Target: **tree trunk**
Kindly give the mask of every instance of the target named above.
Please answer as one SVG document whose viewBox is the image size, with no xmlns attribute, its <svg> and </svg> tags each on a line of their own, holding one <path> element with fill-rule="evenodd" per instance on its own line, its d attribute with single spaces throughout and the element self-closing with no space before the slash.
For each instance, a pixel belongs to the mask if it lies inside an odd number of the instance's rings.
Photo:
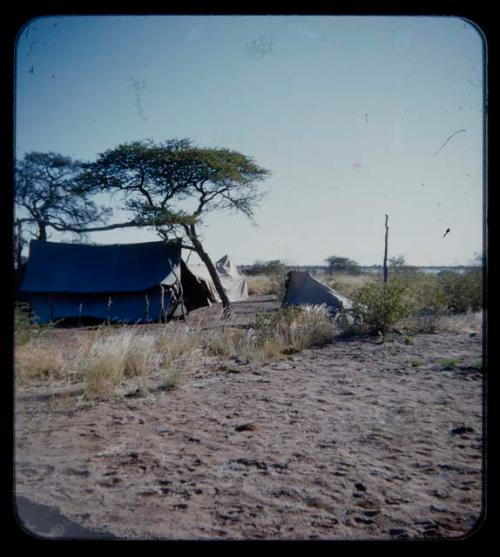
<svg viewBox="0 0 500 557">
<path fill-rule="evenodd" d="M 21 269 L 22 263 L 22 250 L 23 246 L 22 241 L 22 232 L 21 225 L 17 222 L 14 235 L 14 264 L 16 269 Z"/>
<path fill-rule="evenodd" d="M 38 235 L 37 239 L 40 240 L 45 241 L 47 240 L 47 236 L 46 225 L 43 221 L 37 221 L 38 229 Z"/>
<path fill-rule="evenodd" d="M 214 265 L 209 256 L 206 252 L 197 236 L 194 225 L 184 226 L 188 236 L 194 247 L 196 252 L 207 268 L 212 279 L 215 287 L 223 305 L 223 313 L 224 317 L 229 317 L 231 310 L 231 304 L 227 295 L 223 287 Z"/>
<path fill-rule="evenodd" d="M 384 258 L 383 267 L 384 279 L 384 283 L 387 283 L 388 279 L 387 257 L 388 255 L 388 216 L 386 213 L 385 218 L 385 245 Z"/>
</svg>

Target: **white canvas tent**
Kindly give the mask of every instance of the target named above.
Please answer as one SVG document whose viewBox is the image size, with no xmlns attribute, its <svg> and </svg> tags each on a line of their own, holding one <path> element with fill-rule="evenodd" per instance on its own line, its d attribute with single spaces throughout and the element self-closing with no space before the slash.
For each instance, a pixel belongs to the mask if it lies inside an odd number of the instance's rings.
<svg viewBox="0 0 500 557">
<path fill-rule="evenodd" d="M 229 256 L 225 255 L 215 263 L 215 268 L 230 302 L 239 301 L 248 298 L 248 289 L 246 277 L 240 273 L 237 267 Z M 204 281 L 215 301 L 220 302 L 220 298 L 217 293 L 215 286 L 205 265 L 201 264 L 199 265 L 188 265 L 190 271 L 196 276 Z"/>
<path fill-rule="evenodd" d="M 286 290 L 283 304 L 284 306 L 313 305 L 325 305 L 330 311 L 333 315 L 343 310 L 347 311 L 352 307 L 352 303 L 350 299 L 321 282 L 314 277 L 308 272 L 298 271 L 290 271 L 287 276 Z"/>
</svg>

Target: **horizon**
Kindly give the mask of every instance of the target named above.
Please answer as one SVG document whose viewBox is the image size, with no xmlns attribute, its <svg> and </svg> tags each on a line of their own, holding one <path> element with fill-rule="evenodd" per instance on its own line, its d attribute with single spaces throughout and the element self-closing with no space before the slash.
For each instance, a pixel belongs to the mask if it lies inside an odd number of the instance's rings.
<svg viewBox="0 0 500 557">
<path fill-rule="evenodd" d="M 227 252 L 239 266 L 280 259 L 291 266 L 320 266 L 329 255 L 348 257 L 363 266 L 382 265 L 384 245 L 384 215 L 389 214 L 389 257 L 403 256 L 411 267 L 465 266 L 483 252 L 484 208 L 484 39 L 474 25 L 462 18 L 441 16 L 51 16 L 31 20 L 19 33 L 16 56 L 15 133 L 17 159 L 31 151 L 54 152 L 89 161 L 99 153 L 122 143 L 149 138 L 155 141 L 188 137 L 198 146 L 234 149 L 248 155 L 273 174 L 261 186 L 266 195 L 252 223 L 241 216 L 214 212 L 204 218 L 203 236 L 206 249 L 215 261 Z M 156 241 L 158 235 L 148 230 L 120 230 L 89 234 L 88 241 L 102 244 Z M 67 241 L 70 236 L 53 233 L 48 240 Z M 124 216 L 117 210 L 113 222 Z"/>
</svg>

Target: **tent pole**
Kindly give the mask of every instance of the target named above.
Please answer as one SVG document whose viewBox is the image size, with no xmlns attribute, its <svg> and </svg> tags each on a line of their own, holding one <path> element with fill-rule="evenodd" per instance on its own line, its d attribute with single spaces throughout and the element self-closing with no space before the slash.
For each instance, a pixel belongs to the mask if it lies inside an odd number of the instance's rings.
<svg viewBox="0 0 500 557">
<path fill-rule="evenodd" d="M 110 325 L 110 313 L 112 302 L 113 304 L 111 296 L 108 296 L 107 311 L 107 324 Z"/>
<path fill-rule="evenodd" d="M 149 299 L 147 294 L 145 294 L 145 300 L 146 316 L 146 320 L 148 323 L 149 319 L 149 306 L 150 304 Z"/>
<path fill-rule="evenodd" d="M 180 295 L 179 297 L 181 305 L 181 307 L 182 319 L 185 320 L 186 319 L 185 314 L 184 302 L 182 285 L 181 281 L 175 272 L 173 265 L 172 266 L 172 272 L 177 282 L 179 290 Z"/>
</svg>

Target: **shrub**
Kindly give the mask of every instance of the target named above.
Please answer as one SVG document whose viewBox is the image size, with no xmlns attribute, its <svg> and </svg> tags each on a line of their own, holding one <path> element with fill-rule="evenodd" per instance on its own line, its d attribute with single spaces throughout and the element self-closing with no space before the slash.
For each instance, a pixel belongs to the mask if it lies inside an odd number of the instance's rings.
<svg viewBox="0 0 500 557">
<path fill-rule="evenodd" d="M 407 265 L 404 256 L 400 255 L 395 257 L 389 258 L 388 263 L 388 267 L 389 277 L 394 275 L 399 276 L 410 276 L 422 273 L 416 267 Z"/>
<path fill-rule="evenodd" d="M 440 366 L 441 364 L 442 369 L 448 370 L 455 369 L 458 365 L 460 363 L 459 359 L 452 357 L 448 357 L 450 358 L 445 358 L 440 361 Z"/>
<path fill-rule="evenodd" d="M 20 345 L 29 341 L 33 336 L 32 332 L 33 326 L 31 313 L 28 304 L 22 303 L 16 303 L 14 310 L 14 327 L 15 341 L 16 345 Z"/>
<path fill-rule="evenodd" d="M 42 325 L 34 321 L 32 312 L 28 303 L 15 303 L 14 322 L 14 336 L 15 344 L 19 346 L 33 339 L 38 338 L 52 330 L 56 324 L 55 322 L 46 323 Z"/>
<path fill-rule="evenodd" d="M 405 280 L 406 288 L 405 296 L 409 310 L 409 314 L 406 323 L 413 329 L 420 332 L 432 332 L 436 330 L 442 319 L 448 312 L 448 308 L 444 291 L 441 284 L 437 281 L 436 277 L 419 274 L 413 276 L 411 280 Z"/>
<path fill-rule="evenodd" d="M 447 305 L 450 311 L 459 313 L 470 311 L 478 311 L 482 308 L 483 284 L 483 277 L 481 269 L 473 269 L 462 274 L 448 271 L 439 274 L 437 279 L 443 290 Z"/>
<path fill-rule="evenodd" d="M 361 288 L 353 298 L 353 307 L 351 311 L 357 326 L 361 330 L 371 334 L 381 333 L 383 334 L 389 331 L 391 327 L 407 316 L 410 310 L 409 303 L 405 300 L 404 295 L 406 289 L 405 284 L 401 281 L 394 279 L 386 283 L 378 282 L 369 284 Z"/>
</svg>

